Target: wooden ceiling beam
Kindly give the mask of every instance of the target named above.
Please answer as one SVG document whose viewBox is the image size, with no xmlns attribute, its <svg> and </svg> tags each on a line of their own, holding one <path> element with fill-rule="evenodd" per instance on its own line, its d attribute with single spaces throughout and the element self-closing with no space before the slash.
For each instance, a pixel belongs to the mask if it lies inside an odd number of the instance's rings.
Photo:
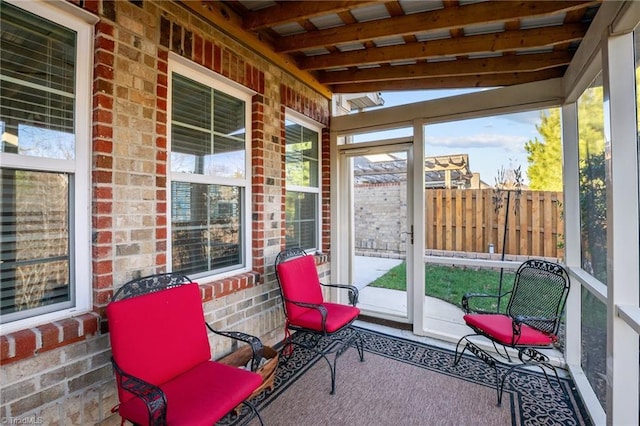
<svg viewBox="0 0 640 426">
<path fill-rule="evenodd" d="M 363 41 L 392 36 L 402 36 L 417 33 L 439 32 L 476 24 L 485 24 L 520 19 L 528 17 L 542 16 L 579 9 L 583 9 L 599 2 L 595 1 L 526 1 L 522 2 L 502 1 L 490 1 L 463 6 L 446 8 L 438 10 L 406 15 L 331 28 L 317 31 L 282 37 L 273 44 L 277 52 L 290 52 L 358 41 Z M 322 2 L 309 2 L 313 4 Z"/>
<path fill-rule="evenodd" d="M 297 67 L 293 58 L 285 54 L 279 54 L 273 51 L 273 46 L 267 43 L 254 34 L 242 30 L 240 23 L 240 17 L 235 14 L 226 4 L 218 1 L 183 1 L 179 2 L 189 10 L 231 37 L 249 49 L 261 55 L 265 58 L 297 78 L 302 82 L 317 91 L 328 99 L 331 99 L 332 94 L 328 87 L 318 82 L 315 76 L 308 72 L 302 71 Z"/>
<path fill-rule="evenodd" d="M 294 21 L 299 21 L 322 15 L 347 11 L 357 7 L 366 6 L 375 3 L 380 3 L 379 1 L 367 0 L 365 1 L 287 1 L 262 9 L 247 12 L 243 18 L 242 27 L 248 31 L 256 31 L 268 27 L 272 27 Z"/>
<path fill-rule="evenodd" d="M 548 53 L 517 55 L 476 59 L 459 59 L 454 61 L 422 63 L 411 65 L 387 66 L 367 69 L 327 72 L 319 73 L 318 80 L 324 84 L 340 84 L 359 83 L 379 81 L 430 78 L 453 76 L 478 75 L 490 74 L 532 72 L 567 65 L 571 62 L 572 55 L 568 50 Z"/>
<path fill-rule="evenodd" d="M 385 47 L 305 57 L 300 58 L 298 62 L 300 69 L 307 70 L 314 70 L 336 68 L 403 61 L 436 58 L 444 56 L 457 56 L 533 48 L 550 47 L 557 44 L 580 40 L 584 37 L 588 26 L 576 23 L 561 26 L 529 29 L 477 35 Z"/>
<path fill-rule="evenodd" d="M 564 67 L 559 67 L 540 71 L 524 73 L 513 73 L 489 75 L 483 75 L 448 77 L 428 78 L 405 80 L 396 80 L 384 82 L 374 82 L 332 85 L 333 93 L 360 93 L 386 91 L 422 90 L 437 89 L 450 89 L 480 87 L 495 87 L 508 86 L 550 79 L 561 77 L 564 73 Z"/>
</svg>

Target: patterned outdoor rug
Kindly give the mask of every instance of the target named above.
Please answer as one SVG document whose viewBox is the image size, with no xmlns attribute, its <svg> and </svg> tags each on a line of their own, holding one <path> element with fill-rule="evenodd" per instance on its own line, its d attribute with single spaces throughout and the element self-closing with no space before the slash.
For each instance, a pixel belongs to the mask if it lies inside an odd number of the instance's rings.
<svg viewBox="0 0 640 426">
<path fill-rule="evenodd" d="M 313 352 L 298 347 L 287 362 L 281 358 L 276 374 L 274 390 L 264 392 L 253 400 L 260 412 L 266 426 L 305 425 L 493 425 L 592 425 L 571 380 L 560 378 L 560 388 L 554 378 L 549 384 L 542 374 L 525 372 L 513 373 L 507 381 L 501 407 L 497 406 L 494 371 L 474 356 L 465 356 L 457 366 L 453 366 L 454 352 L 447 350 L 357 327 L 364 340 L 365 362 L 359 362 L 356 349 L 351 347 L 337 360 L 336 395 L 330 395 L 330 371 L 326 362 Z M 221 421 L 219 425 L 259 424 L 252 412 L 244 405 L 239 415 L 230 414 Z M 297 333 L 294 339 L 307 339 L 308 335 Z"/>
</svg>

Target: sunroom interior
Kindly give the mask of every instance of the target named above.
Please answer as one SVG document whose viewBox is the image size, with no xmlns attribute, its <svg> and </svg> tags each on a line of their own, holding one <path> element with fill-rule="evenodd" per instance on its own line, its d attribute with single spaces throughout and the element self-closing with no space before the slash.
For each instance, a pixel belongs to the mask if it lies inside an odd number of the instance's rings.
<svg viewBox="0 0 640 426">
<path fill-rule="evenodd" d="M 503 219 L 502 242 L 479 239 L 471 246 L 460 245 L 469 234 L 456 233 L 451 247 L 439 245 L 451 231 L 429 207 L 426 190 L 440 181 L 451 184 L 450 170 L 458 166 L 457 185 L 466 188 L 483 183 L 469 171 L 465 152 L 440 150 L 436 135 L 441 126 L 472 127 L 474 120 L 533 112 L 557 119 L 559 163 L 549 166 L 543 161 L 540 176 L 556 181 L 551 202 L 530 217 L 552 217 L 540 230 L 519 218 L 536 240 L 524 242 L 522 233 L 508 233 L 509 242 L 525 248 L 534 256 L 553 258 L 568 269 L 572 283 L 565 311 L 563 350 L 553 360 L 569 372 L 594 424 L 631 425 L 640 424 L 640 158 L 638 153 L 640 68 L 640 1 L 499 2 L 468 0 L 420 1 L 281 2 L 273 1 L 200 1 L 163 2 L 159 13 L 151 2 L 132 1 L 126 7 L 152 8 L 162 29 L 154 28 L 151 39 L 160 38 L 164 78 L 177 71 L 187 76 L 194 70 L 189 56 L 170 44 L 184 44 L 188 34 L 165 18 L 169 11 L 191 25 L 210 25 L 230 39 L 223 42 L 242 46 L 265 63 L 293 77 L 294 83 L 331 102 L 332 116 L 323 124 L 280 104 L 275 107 L 283 116 L 273 132 L 286 140 L 309 128 L 317 138 L 328 135 L 330 149 L 316 158 L 317 192 L 329 196 L 311 207 L 317 230 L 293 233 L 310 241 L 290 241 L 316 248 L 323 260 L 329 259 L 331 281 L 354 284 L 363 270 L 356 261 L 368 247 L 357 247 L 360 208 L 355 170 L 370 158 L 385 158 L 394 171 L 377 172 L 376 180 L 401 175 L 403 195 L 401 217 L 397 217 L 402 256 L 404 287 L 399 311 L 385 310 L 365 298 L 362 310 L 366 319 L 392 324 L 414 335 L 454 344 L 465 331 L 452 321 L 444 321 L 437 301 L 430 296 L 430 265 L 513 272 L 524 258 L 504 255 L 507 227 Z M 268 248 L 262 232 L 267 220 L 256 229 L 261 245 L 238 251 L 236 240 L 228 240 L 219 253 L 184 264 L 166 257 L 165 251 L 180 257 L 179 249 L 165 234 L 153 252 L 156 266 L 199 272 L 217 269 L 223 279 L 233 276 L 233 267 L 254 255 L 258 272 L 242 270 L 241 282 L 264 280 L 274 269 L 263 252 Z M 230 179 L 245 179 L 247 188 L 269 185 L 250 181 L 247 158 L 234 157 L 237 140 L 251 140 L 242 124 L 229 122 L 223 133 L 228 137 L 218 148 Z M 250 123 L 263 112 L 252 110 L 252 95 L 261 109 L 270 103 L 259 92 L 259 78 L 234 93 L 241 83 L 228 84 L 234 99 L 221 99 L 224 110 Z M 91 301 L 115 289 L 131 271 L 114 273 L 105 289 L 97 278 L 92 288 L 78 290 L 78 311 L 91 313 L 98 334 L 101 310 L 109 300 Z M 381 106 L 387 92 L 413 99 L 409 94 L 447 89 L 457 95 Z M 191 224 L 177 207 L 170 218 L 171 232 L 188 241 Z M 87 200 L 76 236 L 91 253 Z M 25 326 L 3 324 L 3 333 L 10 334 L 14 349 L 25 327 L 42 326 L 35 321 Z M 243 200 L 231 192 L 218 207 L 235 216 Z M 173 121 L 186 124 L 200 105 L 184 102 Z M 171 161 L 197 153 L 198 147 L 174 142 Z M 90 88 L 90 55 L 84 55 L 79 79 Z M 79 277 L 89 277 L 101 262 L 74 265 Z M 187 162 L 176 173 L 192 176 L 208 165 Z M 20 360 L 7 368 L 15 385 L 23 380 Z M 228 283 L 207 283 L 208 301 Z M 63 2 L 62 10 L 90 7 L 92 2 Z M 35 339 L 26 363 L 38 364 Z M 237 222 L 257 222 L 246 208 Z M 31 167 L 32 163 L 19 157 L 9 167 Z M 189 81 L 177 78 L 170 83 L 189 91 Z M 90 99 L 79 99 L 79 110 L 90 111 Z M 160 193 L 172 187 L 179 194 L 181 181 L 173 180 Z M 344 302 L 347 295 L 334 291 L 332 300 Z M 79 193 L 89 193 L 88 183 L 79 182 Z M 275 187 L 275 205 L 286 191 Z M 157 104 L 165 103 L 162 116 L 166 122 L 167 93 Z M 89 44 L 88 28 L 77 42 Z M 9 352 L 9 338 L 3 340 L 3 356 Z M 76 313 L 71 311 L 52 318 L 58 321 Z M 148 227 L 159 226 L 166 234 L 166 223 L 155 222 Z M 91 141 L 89 124 L 81 136 Z M 278 150 L 275 162 L 286 163 Z M 157 133 L 167 132 L 163 121 Z M 91 30 L 99 18 L 91 16 Z M 280 90 L 288 85 L 271 82 Z M 203 199 L 217 194 L 201 192 Z M 278 211 L 282 224 L 286 213 Z"/>
<path fill-rule="evenodd" d="M 352 282 L 358 273 L 354 266 L 353 179 L 354 158 L 366 155 L 400 153 L 406 162 L 407 197 L 406 225 L 414 243 L 406 245 L 407 291 L 406 307 L 401 313 L 367 312 L 373 316 L 412 324 L 413 334 L 453 341 L 460 335 L 439 325 L 431 304 L 422 297 L 426 264 L 446 264 L 481 268 L 494 267 L 514 269 L 519 263 L 493 257 L 472 259 L 463 256 L 431 255 L 427 242 L 430 230 L 425 228 L 425 161 L 416 161 L 433 155 L 427 140 L 432 125 L 455 122 L 465 125 L 465 120 L 550 108 L 560 109 L 562 136 L 562 171 L 548 169 L 549 174 L 561 172 L 563 199 L 563 254 L 558 257 L 568 269 L 573 283 L 566 310 L 566 340 L 561 362 L 571 374 L 595 424 L 637 424 L 639 391 L 638 336 L 640 329 L 639 289 L 638 146 L 637 83 L 636 79 L 638 43 L 634 30 L 640 21 L 640 6 L 633 2 L 585 3 L 563 14 L 564 22 L 590 22 L 588 32 L 578 39 L 535 52 L 571 52 L 570 62 L 559 66 L 546 65 L 538 71 L 486 74 L 474 68 L 479 58 L 472 55 L 449 58 L 453 65 L 426 77 L 416 75 L 436 61 L 397 63 L 380 65 L 370 39 L 346 38 L 345 31 L 317 30 L 323 19 L 314 19 L 313 11 L 291 23 L 286 15 L 276 20 L 275 7 L 236 5 L 235 11 L 244 16 L 244 28 L 269 38 L 280 52 L 297 52 L 296 61 L 300 69 L 309 70 L 331 89 L 335 100 L 348 93 L 454 88 L 490 88 L 457 96 L 371 110 L 331 117 L 331 142 L 331 276 L 339 282 Z M 589 148 L 581 144 L 581 121 L 586 119 L 580 105 L 600 89 L 602 96 L 602 129 L 600 154 L 606 170 L 605 179 L 596 185 L 606 189 L 606 206 L 602 206 L 606 224 L 601 223 L 603 250 L 590 255 L 585 221 L 596 220 L 585 211 L 598 208 L 585 199 L 585 187 L 595 183 L 583 167 Z M 606 360 L 599 368 L 585 360 L 596 355 Z M 391 133 L 404 128 L 404 137 L 377 136 Z M 370 28 L 365 22 L 359 28 L 365 35 Z M 387 40 L 389 46 L 404 43 Z M 490 22 L 479 31 L 489 31 Z M 444 32 L 455 31 L 443 24 Z M 375 41 L 375 47 L 385 46 Z"/>
</svg>

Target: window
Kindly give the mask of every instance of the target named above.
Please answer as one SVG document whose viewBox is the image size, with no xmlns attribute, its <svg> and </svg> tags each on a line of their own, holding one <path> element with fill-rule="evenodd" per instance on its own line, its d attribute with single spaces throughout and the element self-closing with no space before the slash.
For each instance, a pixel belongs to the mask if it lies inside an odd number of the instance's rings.
<svg viewBox="0 0 640 426">
<path fill-rule="evenodd" d="M 250 185 L 248 169 L 249 159 L 248 143 L 251 94 L 221 82 L 221 78 L 205 71 L 200 74 L 177 58 L 172 62 L 171 87 L 171 154 L 170 158 L 171 234 L 171 270 L 199 277 L 241 270 L 250 269 L 250 222 L 248 215 Z"/>
<path fill-rule="evenodd" d="M 298 247 L 308 250 L 314 250 L 320 248 L 319 239 L 319 204 L 320 188 L 319 182 L 320 158 L 320 151 L 319 142 L 320 128 L 310 123 L 305 123 L 292 113 L 288 113 L 285 123 L 286 129 L 286 212 L 285 216 L 286 224 L 286 248 Z"/>
<path fill-rule="evenodd" d="M 0 209 L 0 240 L 2 244 L 0 269 L 1 319 L 4 330 L 29 326 L 31 322 L 53 320 L 68 314 L 70 309 L 80 310 L 88 309 L 90 301 L 89 244 L 89 180 L 90 114 L 90 68 L 92 26 L 61 13 L 56 8 L 34 2 L 22 2 L 17 7 L 4 0 L 0 5 L 0 24 L 3 29 L 0 44 L 0 135 L 0 186 L 3 194 Z"/>
</svg>

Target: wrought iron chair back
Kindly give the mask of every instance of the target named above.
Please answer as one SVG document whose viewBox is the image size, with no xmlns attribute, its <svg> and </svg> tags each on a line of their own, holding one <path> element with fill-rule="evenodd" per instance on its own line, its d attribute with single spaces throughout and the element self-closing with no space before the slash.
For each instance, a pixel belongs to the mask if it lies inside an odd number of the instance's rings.
<svg viewBox="0 0 640 426">
<path fill-rule="evenodd" d="M 131 280 L 119 288 L 114 294 L 111 299 L 112 302 L 142 295 L 149 293 L 160 291 L 170 288 L 179 286 L 188 283 L 194 283 L 191 279 L 185 275 L 180 273 L 161 273 L 159 274 L 151 275 Z"/>
<path fill-rule="evenodd" d="M 524 318 L 527 325 L 549 334 L 557 335 L 561 321 L 561 317 L 569 290 L 569 278 L 565 269 L 560 265 L 543 260 L 532 259 L 523 263 L 517 270 L 511 295 L 507 307 L 507 314 L 513 318 Z"/>
<path fill-rule="evenodd" d="M 287 261 L 297 258 L 302 257 L 308 255 L 303 249 L 299 248 L 290 248 L 280 252 L 276 257 L 275 263 L 276 277 L 278 283 L 278 287 L 283 305 L 283 309 L 286 319 L 289 315 L 286 300 L 283 289 L 283 284 L 281 281 L 280 275 L 278 272 L 278 265 Z"/>
</svg>

